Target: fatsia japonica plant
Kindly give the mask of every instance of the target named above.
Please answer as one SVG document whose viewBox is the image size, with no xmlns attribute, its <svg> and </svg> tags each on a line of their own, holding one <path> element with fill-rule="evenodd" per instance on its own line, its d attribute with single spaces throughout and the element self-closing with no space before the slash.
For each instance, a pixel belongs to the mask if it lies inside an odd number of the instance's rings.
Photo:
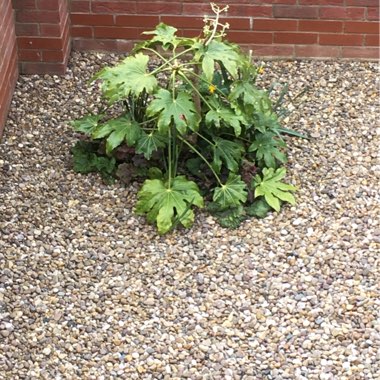
<svg viewBox="0 0 380 380">
<path fill-rule="evenodd" d="M 298 134 L 280 127 L 278 115 L 267 91 L 258 88 L 255 83 L 259 70 L 252 62 L 250 54 L 246 54 L 236 45 L 224 39 L 229 25 L 221 23 L 220 16 L 228 8 L 210 4 L 215 16 L 204 18 L 205 25 L 200 36 L 195 38 L 179 37 L 176 28 L 160 23 L 154 31 L 144 32 L 152 38 L 137 45 L 129 56 L 115 66 L 102 69 L 94 78 L 99 84 L 108 107 L 97 115 L 91 114 L 73 122 L 74 129 L 89 136 L 91 141 L 79 141 L 74 150 L 74 169 L 79 172 L 100 171 L 107 180 L 115 174 L 133 179 L 139 177 L 146 178 L 138 194 L 136 212 L 147 216 L 148 221 L 156 224 L 160 234 L 166 233 L 178 224 L 189 227 L 194 223 L 194 208 L 204 208 L 215 216 L 223 226 L 236 227 L 241 221 L 250 216 L 263 217 L 272 209 L 278 212 L 283 202 L 296 203 L 293 194 L 295 187 L 282 181 L 286 174 L 284 166 L 286 162 L 284 134 Z"/>
</svg>

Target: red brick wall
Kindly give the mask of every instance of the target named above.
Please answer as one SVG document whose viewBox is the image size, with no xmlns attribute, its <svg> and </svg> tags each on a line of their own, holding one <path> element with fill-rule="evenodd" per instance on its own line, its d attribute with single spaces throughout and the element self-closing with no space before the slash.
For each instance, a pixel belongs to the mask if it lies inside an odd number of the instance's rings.
<svg viewBox="0 0 380 380">
<path fill-rule="evenodd" d="M 169 0 L 163 1 L 133 0 L 0 0 L 0 136 L 9 105 L 17 74 L 17 51 L 21 73 L 47 73 L 60 74 L 64 73 L 69 55 L 72 37 L 74 48 L 81 50 L 101 50 L 128 51 L 141 36 L 142 31 L 154 28 L 161 21 L 178 27 L 183 35 L 196 36 L 202 26 L 203 15 L 210 14 L 209 0 Z M 218 3 L 225 3 L 231 5 L 225 21 L 230 23 L 229 39 L 253 50 L 256 56 L 273 57 L 310 57 L 379 59 L 379 0 L 219 0 Z"/>
<path fill-rule="evenodd" d="M 14 16 L 12 8 L 11 0 L 1 0 L 0 3 L 0 136 L 1 136 L 5 119 L 6 119 L 13 91 L 17 78 L 18 73 L 17 64 L 17 55 L 16 40 L 14 28 Z"/>
<path fill-rule="evenodd" d="M 65 70 L 70 51 L 70 25 L 69 4 L 68 0 L 12 0 L 16 15 L 16 29 L 18 48 L 18 54 L 20 65 L 20 71 L 27 74 L 32 73 L 46 73 L 63 74 Z"/>
<path fill-rule="evenodd" d="M 229 39 L 254 50 L 255 55 L 270 57 L 324 57 L 377 59 L 379 51 L 379 0 L 220 0 L 216 3 L 226 3 L 230 5 L 226 21 L 230 23 Z M 129 50 L 135 40 L 139 39 L 142 31 L 152 28 L 161 21 L 178 27 L 184 35 L 196 35 L 202 26 L 203 15 L 210 12 L 209 1 L 197 0 L 138 1 L 120 0 L 71 0 L 71 15 L 73 44 L 75 49 Z"/>
</svg>

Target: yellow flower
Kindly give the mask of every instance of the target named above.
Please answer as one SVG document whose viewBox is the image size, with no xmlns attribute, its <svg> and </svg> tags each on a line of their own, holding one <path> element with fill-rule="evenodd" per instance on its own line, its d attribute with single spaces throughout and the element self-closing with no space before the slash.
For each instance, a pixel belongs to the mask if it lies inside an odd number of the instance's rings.
<svg viewBox="0 0 380 380">
<path fill-rule="evenodd" d="M 265 67 L 261 66 L 257 69 L 257 73 L 259 74 L 263 74 L 264 72 L 264 68 Z"/>
<path fill-rule="evenodd" d="M 211 84 L 209 87 L 209 90 L 210 94 L 213 94 L 215 91 L 217 87 L 215 85 Z"/>
</svg>

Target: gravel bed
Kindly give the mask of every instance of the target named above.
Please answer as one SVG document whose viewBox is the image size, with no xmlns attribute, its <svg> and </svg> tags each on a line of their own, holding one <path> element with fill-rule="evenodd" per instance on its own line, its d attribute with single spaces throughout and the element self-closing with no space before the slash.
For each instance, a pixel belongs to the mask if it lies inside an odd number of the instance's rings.
<svg viewBox="0 0 380 380">
<path fill-rule="evenodd" d="M 218 379 L 222 380 L 291 379 L 380 379 L 380 191 L 379 129 L 376 120 L 378 116 L 378 63 L 339 61 L 268 61 L 262 81 L 288 82 L 292 94 L 310 86 L 298 109 L 286 120 L 286 126 L 312 134 L 311 141 L 296 139 L 289 140 L 288 180 L 299 187 L 296 207 L 284 207 L 280 214 L 272 214 L 263 220 L 248 220 L 235 230 L 227 230 L 218 226 L 212 218 L 201 213 L 192 229 L 176 231 L 163 237 L 158 236 L 154 228 L 133 213 L 137 184 L 105 186 L 98 175 L 78 175 L 71 170 L 70 148 L 78 138 L 66 121 L 93 109 L 98 93 L 86 83 L 88 78 L 104 64 L 118 60 L 118 55 L 74 52 L 66 76 L 20 76 L 0 151 L 0 379 Z"/>
</svg>

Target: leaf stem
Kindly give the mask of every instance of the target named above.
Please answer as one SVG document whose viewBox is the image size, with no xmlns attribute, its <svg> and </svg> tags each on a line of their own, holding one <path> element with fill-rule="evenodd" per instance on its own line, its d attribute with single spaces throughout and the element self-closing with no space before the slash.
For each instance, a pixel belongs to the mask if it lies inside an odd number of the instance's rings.
<svg viewBox="0 0 380 380">
<path fill-rule="evenodd" d="M 144 49 L 151 51 L 158 55 L 164 62 L 164 63 L 150 73 L 152 75 L 156 74 L 158 72 L 163 68 L 166 66 L 171 64 L 171 62 L 177 59 L 181 56 L 193 50 L 193 48 L 188 48 L 174 56 L 173 55 L 170 59 L 166 59 L 161 55 L 154 50 L 149 48 L 147 48 L 145 47 Z"/>
<path fill-rule="evenodd" d="M 168 187 L 169 191 L 171 189 L 172 171 L 172 143 L 171 126 L 169 126 L 168 133 Z"/>
<path fill-rule="evenodd" d="M 213 85 L 213 83 L 207 80 L 189 69 L 187 68 L 182 69 L 182 70 L 187 72 L 192 75 L 193 75 L 204 82 L 209 85 Z M 225 98 L 227 99 L 226 95 L 216 86 L 214 85 L 215 86 L 215 90 L 221 95 Z"/>
<path fill-rule="evenodd" d="M 188 79 L 186 75 L 181 72 L 178 72 L 179 75 L 188 83 L 204 102 L 209 108 L 209 109 L 213 109 L 213 108 L 210 104 L 199 91 L 194 85 L 191 81 L 191 80 Z"/>
<path fill-rule="evenodd" d="M 197 136 L 198 135 L 200 137 L 212 146 L 216 146 L 216 144 L 215 144 L 205 137 L 199 133 L 197 132 L 195 132 Z"/>
<path fill-rule="evenodd" d="M 216 179 L 220 186 L 224 186 L 223 185 L 220 178 L 215 171 L 212 166 L 204 156 L 191 144 L 186 140 L 180 136 L 178 136 L 178 139 L 184 143 L 186 145 L 202 159 L 206 164 L 214 175 Z"/>
</svg>

